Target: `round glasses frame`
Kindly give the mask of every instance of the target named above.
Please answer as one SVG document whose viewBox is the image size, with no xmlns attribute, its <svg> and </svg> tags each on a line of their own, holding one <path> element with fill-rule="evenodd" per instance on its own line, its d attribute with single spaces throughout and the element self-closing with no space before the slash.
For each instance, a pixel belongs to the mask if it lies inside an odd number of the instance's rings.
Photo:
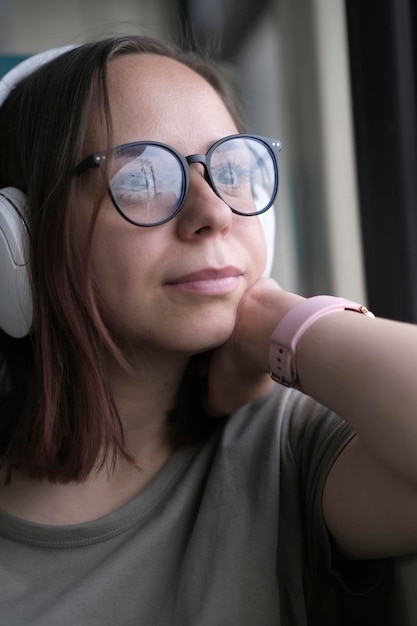
<svg viewBox="0 0 417 626">
<path fill-rule="evenodd" d="M 278 190 L 279 177 L 278 168 L 278 154 L 282 147 L 280 140 L 262 136 L 249 134 L 234 134 L 222 138 L 214 143 L 205 154 L 194 154 L 185 156 L 173 147 L 161 142 L 153 141 L 140 141 L 123 144 L 109 150 L 93 153 L 87 157 L 74 168 L 74 175 L 79 176 L 91 168 L 104 166 L 109 155 L 118 155 L 131 148 L 141 146 L 160 146 L 175 156 L 182 168 L 184 185 L 175 210 L 167 217 L 156 222 L 148 223 L 141 223 L 128 217 L 118 205 L 111 190 L 111 186 L 107 183 L 107 190 L 114 206 L 121 216 L 127 221 L 136 226 L 147 227 L 157 226 L 166 223 L 175 217 L 183 207 L 189 188 L 189 166 L 194 163 L 199 163 L 203 165 L 205 172 L 205 179 L 216 195 L 230 208 L 233 213 L 244 216 L 252 216 L 259 215 L 267 211 L 274 203 Z M 257 141 L 265 147 L 271 157 L 274 169 L 274 186 L 269 203 L 260 210 L 248 213 L 242 212 L 230 206 L 219 193 L 214 182 L 210 166 L 211 156 L 216 149 L 224 143 L 236 139 L 248 139 Z"/>
</svg>

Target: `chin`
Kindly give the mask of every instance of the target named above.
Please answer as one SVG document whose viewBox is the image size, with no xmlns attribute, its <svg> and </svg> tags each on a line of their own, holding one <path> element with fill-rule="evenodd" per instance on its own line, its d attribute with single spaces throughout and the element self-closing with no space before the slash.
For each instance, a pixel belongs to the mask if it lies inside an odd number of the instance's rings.
<svg viewBox="0 0 417 626">
<path fill-rule="evenodd" d="M 189 353 L 200 353 L 210 351 L 226 343 L 230 337 L 233 331 L 233 327 L 226 331 L 215 333 L 210 333 L 210 336 L 201 337 L 201 336 L 195 337 L 195 341 L 188 341 L 189 345 Z"/>
<path fill-rule="evenodd" d="M 169 344 L 173 351 L 185 352 L 189 354 L 196 354 L 212 350 L 224 344 L 230 337 L 235 327 L 235 323 L 226 325 L 221 328 L 214 329 L 207 324 L 203 323 L 197 327 L 184 329 L 184 334 L 177 328 L 175 331 L 175 337 L 171 336 L 165 347 L 169 348 Z"/>
</svg>

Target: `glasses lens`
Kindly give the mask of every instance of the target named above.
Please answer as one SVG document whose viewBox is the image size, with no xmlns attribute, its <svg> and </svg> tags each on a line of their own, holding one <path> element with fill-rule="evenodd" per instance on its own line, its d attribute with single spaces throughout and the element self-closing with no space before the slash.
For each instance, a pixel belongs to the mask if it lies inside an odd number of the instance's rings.
<svg viewBox="0 0 417 626">
<path fill-rule="evenodd" d="M 277 193 L 278 179 L 276 160 L 271 150 L 263 141 L 255 138 L 240 137 L 228 139 L 218 145 L 211 155 L 210 166 L 212 181 L 219 196 L 236 212 L 247 215 L 260 213 L 270 207 Z"/>
<path fill-rule="evenodd" d="M 169 219 L 175 212 L 183 199 L 185 184 L 185 178 L 182 165 L 175 154 L 165 147 L 151 144 L 137 144 L 125 145 L 113 154 L 109 187 L 112 198 L 117 207 L 124 216 L 133 223 L 140 225 L 154 225 Z"/>
</svg>

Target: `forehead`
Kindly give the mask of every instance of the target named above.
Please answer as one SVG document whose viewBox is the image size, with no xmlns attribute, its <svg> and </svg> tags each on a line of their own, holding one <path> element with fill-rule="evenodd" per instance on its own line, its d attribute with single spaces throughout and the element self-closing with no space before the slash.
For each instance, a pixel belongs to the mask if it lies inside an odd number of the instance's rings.
<svg viewBox="0 0 417 626">
<path fill-rule="evenodd" d="M 181 144 L 186 144 L 191 151 L 190 142 L 211 142 L 225 135 L 236 132 L 236 125 L 218 93 L 206 80 L 190 68 L 175 60 L 162 56 L 150 54 L 129 54 L 110 61 L 108 71 L 109 97 L 114 136 L 116 143 L 125 143 L 133 140 L 150 139 L 172 144 L 181 149 Z"/>
</svg>

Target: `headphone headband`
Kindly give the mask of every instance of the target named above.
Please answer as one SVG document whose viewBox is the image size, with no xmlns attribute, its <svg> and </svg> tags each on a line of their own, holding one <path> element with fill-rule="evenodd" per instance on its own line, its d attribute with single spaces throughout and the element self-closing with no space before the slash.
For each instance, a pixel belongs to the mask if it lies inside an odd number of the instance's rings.
<svg viewBox="0 0 417 626">
<path fill-rule="evenodd" d="M 0 82 L 0 107 L 1 107 L 11 92 L 20 81 L 40 67 L 55 58 L 76 47 L 75 45 L 69 45 L 48 50 L 34 55 L 21 62 L 4 75 Z"/>
</svg>

